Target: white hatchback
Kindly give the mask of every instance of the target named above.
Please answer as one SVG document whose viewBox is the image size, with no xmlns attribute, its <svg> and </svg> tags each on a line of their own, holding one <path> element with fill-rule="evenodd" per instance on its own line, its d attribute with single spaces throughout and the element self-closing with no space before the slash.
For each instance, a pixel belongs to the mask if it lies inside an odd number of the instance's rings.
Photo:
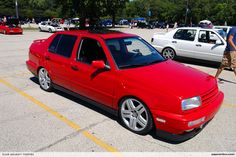
<svg viewBox="0 0 236 157">
<path fill-rule="evenodd" d="M 221 62 L 225 48 L 227 44 L 226 42 L 215 30 L 211 29 L 207 29 L 196 27 L 184 27 L 182 28 L 178 28 L 171 31 L 165 34 L 161 34 L 155 33 L 152 38 L 152 45 L 162 54 L 164 58 L 169 59 L 174 59 L 178 56 L 204 60 L 216 62 Z"/>
</svg>

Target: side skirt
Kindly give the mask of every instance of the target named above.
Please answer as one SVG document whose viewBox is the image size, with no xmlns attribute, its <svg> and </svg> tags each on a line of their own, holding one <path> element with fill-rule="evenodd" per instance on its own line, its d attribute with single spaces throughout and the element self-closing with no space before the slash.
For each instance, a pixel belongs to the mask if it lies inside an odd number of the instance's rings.
<svg viewBox="0 0 236 157">
<path fill-rule="evenodd" d="M 53 88 L 54 88 L 61 91 L 73 96 L 89 103 L 99 108 L 100 108 L 105 111 L 115 116 L 118 116 L 118 111 L 109 107 L 106 106 L 102 104 L 88 98 L 78 94 L 65 88 L 55 84 L 53 84 Z"/>
</svg>

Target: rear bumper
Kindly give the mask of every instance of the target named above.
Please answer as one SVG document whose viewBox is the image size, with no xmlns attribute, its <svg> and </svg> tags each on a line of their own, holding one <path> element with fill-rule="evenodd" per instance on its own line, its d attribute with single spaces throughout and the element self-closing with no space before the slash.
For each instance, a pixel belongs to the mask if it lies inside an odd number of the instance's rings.
<svg viewBox="0 0 236 157">
<path fill-rule="evenodd" d="M 27 62 L 26 60 L 26 65 L 29 71 L 36 76 L 37 76 L 37 69 L 38 69 L 37 65 L 32 62 L 29 60 Z"/>
<path fill-rule="evenodd" d="M 221 92 L 219 92 L 215 100 L 207 105 L 201 108 L 198 109 L 200 110 L 195 110 L 195 111 L 188 114 L 184 115 L 175 114 L 161 111 L 153 111 L 154 119 L 156 127 L 157 130 L 161 130 L 161 132 L 166 132 L 166 134 L 172 134 L 173 137 L 174 135 L 178 137 L 188 136 L 190 136 L 186 138 L 190 138 L 197 134 L 202 126 L 211 120 L 215 115 L 218 111 L 223 102 L 224 94 Z"/>
</svg>

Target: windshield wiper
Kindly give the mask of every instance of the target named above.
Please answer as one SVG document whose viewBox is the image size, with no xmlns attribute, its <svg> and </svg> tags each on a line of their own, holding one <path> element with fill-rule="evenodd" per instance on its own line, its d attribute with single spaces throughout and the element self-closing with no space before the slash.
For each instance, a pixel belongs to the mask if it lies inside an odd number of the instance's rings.
<svg viewBox="0 0 236 157">
<path fill-rule="evenodd" d="M 167 60 L 154 60 L 156 61 L 148 62 L 147 65 L 149 65 L 162 62 Z"/>
<path fill-rule="evenodd" d="M 118 67 L 121 69 L 130 68 L 134 68 L 143 66 L 147 65 L 144 63 L 142 64 L 136 64 L 126 65 L 122 65 Z"/>
</svg>

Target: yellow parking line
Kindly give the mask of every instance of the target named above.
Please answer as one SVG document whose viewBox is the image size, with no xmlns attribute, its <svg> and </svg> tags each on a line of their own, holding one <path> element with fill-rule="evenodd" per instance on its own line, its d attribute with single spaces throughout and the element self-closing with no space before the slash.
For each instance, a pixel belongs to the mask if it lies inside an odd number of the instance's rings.
<svg viewBox="0 0 236 157">
<path fill-rule="evenodd" d="M 6 81 L 0 78 L 0 82 L 8 87 L 12 89 L 16 92 L 22 96 L 26 98 L 35 104 L 39 106 L 47 111 L 57 118 L 65 123 L 69 126 L 77 131 L 80 131 L 81 129 L 81 127 L 72 121 L 68 119 L 56 111 L 44 104 L 34 98 L 23 91 L 19 89 L 13 85 Z M 113 152 L 114 154 L 115 155 L 120 157 L 122 154 L 117 152 L 119 151 L 115 148 L 107 144 L 98 138 L 91 134 L 87 131 L 83 131 L 82 134 L 89 139 L 104 149 L 109 152 Z"/>
<path fill-rule="evenodd" d="M 224 106 L 228 106 L 234 108 L 236 108 L 236 105 L 230 104 L 223 104 Z"/>
</svg>

